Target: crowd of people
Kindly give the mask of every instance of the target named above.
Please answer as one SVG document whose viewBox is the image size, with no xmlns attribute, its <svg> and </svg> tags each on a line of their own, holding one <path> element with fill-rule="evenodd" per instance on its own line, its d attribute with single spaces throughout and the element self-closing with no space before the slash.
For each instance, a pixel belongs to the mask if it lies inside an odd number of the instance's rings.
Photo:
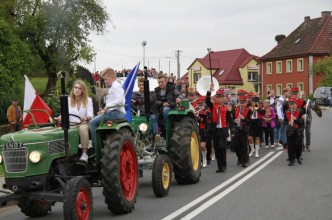
<svg viewBox="0 0 332 220">
<path fill-rule="evenodd" d="M 237 90 L 238 102 L 235 106 L 220 88 L 216 93 L 215 96 L 211 97 L 211 92 L 214 86 L 212 85 L 204 98 L 201 96 L 195 97 L 192 103 L 196 107 L 201 139 L 203 142 L 202 149 L 203 167 L 207 164 L 211 164 L 211 149 L 213 145 L 217 161 L 217 173 L 224 172 L 227 170 L 226 150 L 229 147 L 235 152 L 238 160 L 236 164 L 246 168 L 252 156 L 259 157 L 259 149 L 265 141 L 265 148 L 283 147 L 288 153 L 288 165 L 293 167 L 295 160 L 301 165 L 303 161 L 302 151 L 311 151 L 311 129 L 312 117 L 311 112 L 313 109 L 320 118 L 322 115 L 321 109 L 310 100 L 307 100 L 304 92 L 295 87 L 290 89 L 285 88 L 282 95 L 278 97 L 271 90 L 266 100 L 261 100 L 259 96 L 251 92 L 248 93 L 243 90 Z M 205 108 L 205 111 L 200 110 Z"/>
<path fill-rule="evenodd" d="M 312 120 L 311 109 L 321 116 L 321 111 L 319 107 L 309 100 L 305 100 L 306 94 L 296 88 L 284 88 L 282 96 L 276 97 L 273 90 L 269 92 L 267 99 L 263 100 L 252 92 L 247 92 L 241 89 L 237 91 L 237 102 L 232 101 L 231 96 L 226 94 L 223 89 L 215 88 L 213 83 L 205 94 L 200 94 L 192 88 L 185 86 L 171 74 L 157 73 L 153 68 L 149 72 L 149 77 L 155 77 L 158 81 L 158 85 L 150 95 L 150 111 L 152 127 L 152 135 L 164 135 L 168 112 L 175 108 L 182 99 L 188 99 L 193 107 L 198 126 L 202 152 L 202 164 L 204 168 L 211 163 L 213 152 L 217 161 L 217 173 L 225 172 L 227 168 L 226 151 L 228 147 L 235 152 L 238 160 L 236 164 L 246 168 L 252 156 L 259 157 L 259 149 L 265 141 L 265 148 L 271 148 L 282 146 L 288 153 L 288 166 L 293 166 L 295 161 L 302 165 L 302 151 L 311 151 L 311 126 Z M 104 86 L 108 90 L 104 93 L 105 99 L 105 105 L 94 117 L 91 97 L 89 98 L 86 85 L 82 80 L 75 81 L 68 98 L 69 112 L 79 117 L 69 119 L 79 122 L 78 128 L 81 137 L 80 144 L 83 153 L 80 160 L 88 162 L 87 149 L 96 145 L 96 130 L 101 120 L 126 119 L 124 90 L 116 79 L 121 74 L 125 76 L 129 70 L 118 72 L 107 68 L 95 77 L 95 86 Z M 132 109 L 140 114 L 146 114 L 144 102 L 144 77 L 138 77 L 138 85 L 139 91 L 133 93 L 132 102 Z M 17 127 L 22 119 L 22 111 L 14 99 L 12 105 L 8 108 L 7 117 L 12 126 L 13 131 L 20 130 Z M 89 143 L 89 131 L 91 135 L 92 144 Z M 143 76 L 143 72 L 139 72 L 138 76 Z M 211 91 L 217 90 L 213 96 Z"/>
</svg>

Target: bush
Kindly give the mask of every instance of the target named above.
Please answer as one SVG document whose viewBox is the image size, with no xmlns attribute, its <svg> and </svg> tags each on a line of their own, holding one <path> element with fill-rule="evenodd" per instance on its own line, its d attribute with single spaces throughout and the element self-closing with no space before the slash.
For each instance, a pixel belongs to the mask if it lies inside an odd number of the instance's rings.
<svg viewBox="0 0 332 220">
<path fill-rule="evenodd" d="M 0 124 L 6 124 L 8 123 L 7 116 L 7 111 L 8 107 L 12 104 L 12 99 L 11 97 L 6 95 L 7 96 L 3 96 L 0 100 Z"/>
</svg>

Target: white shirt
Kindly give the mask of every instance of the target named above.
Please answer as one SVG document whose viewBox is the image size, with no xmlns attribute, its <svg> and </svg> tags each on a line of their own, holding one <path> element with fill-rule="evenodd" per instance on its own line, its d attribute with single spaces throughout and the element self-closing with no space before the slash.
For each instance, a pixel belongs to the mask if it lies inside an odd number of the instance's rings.
<svg viewBox="0 0 332 220">
<path fill-rule="evenodd" d="M 121 85 L 116 79 L 112 84 L 110 88 L 109 87 L 108 95 L 105 96 L 105 98 L 106 106 L 109 107 L 116 105 L 124 105 L 125 103 L 125 99 L 124 90 Z M 125 107 L 123 106 L 119 107 L 111 108 L 108 110 L 118 110 L 124 113 L 126 113 L 125 111 Z"/>
<path fill-rule="evenodd" d="M 284 101 L 285 101 L 283 96 L 280 96 L 277 104 L 277 112 L 278 118 L 283 120 L 284 119 L 283 106 Z"/>
<path fill-rule="evenodd" d="M 78 115 L 76 116 L 84 117 L 88 117 L 93 118 L 93 108 L 92 99 L 88 97 L 88 102 L 86 107 L 84 108 L 82 103 L 79 110 L 76 102 L 74 107 L 71 107 L 70 102 L 70 97 L 68 98 L 69 110 L 69 114 Z M 75 122 L 79 123 L 80 121 L 80 119 L 74 116 L 69 116 L 69 121 L 71 122 Z"/>
</svg>

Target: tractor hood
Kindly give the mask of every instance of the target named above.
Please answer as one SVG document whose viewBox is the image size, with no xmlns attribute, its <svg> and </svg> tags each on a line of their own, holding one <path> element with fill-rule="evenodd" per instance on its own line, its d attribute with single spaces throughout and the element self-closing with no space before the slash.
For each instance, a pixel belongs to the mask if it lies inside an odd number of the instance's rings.
<svg viewBox="0 0 332 220">
<path fill-rule="evenodd" d="M 11 142 L 15 142 L 29 144 L 39 142 L 45 142 L 56 139 L 63 139 L 64 134 L 63 130 L 59 127 L 46 127 L 42 128 L 27 130 L 23 130 L 18 132 L 6 134 L 0 137 L 0 146 L 2 146 L 7 143 L 11 141 Z M 77 129 L 71 129 L 72 131 L 76 131 L 77 133 Z"/>
</svg>

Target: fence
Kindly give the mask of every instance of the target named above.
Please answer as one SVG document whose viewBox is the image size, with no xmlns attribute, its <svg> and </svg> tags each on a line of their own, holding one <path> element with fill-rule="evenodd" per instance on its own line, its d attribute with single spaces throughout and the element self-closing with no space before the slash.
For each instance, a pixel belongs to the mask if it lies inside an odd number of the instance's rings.
<svg viewBox="0 0 332 220">
<path fill-rule="evenodd" d="M 0 125 L 0 136 L 11 132 L 11 126 L 8 124 L 4 125 Z"/>
</svg>

